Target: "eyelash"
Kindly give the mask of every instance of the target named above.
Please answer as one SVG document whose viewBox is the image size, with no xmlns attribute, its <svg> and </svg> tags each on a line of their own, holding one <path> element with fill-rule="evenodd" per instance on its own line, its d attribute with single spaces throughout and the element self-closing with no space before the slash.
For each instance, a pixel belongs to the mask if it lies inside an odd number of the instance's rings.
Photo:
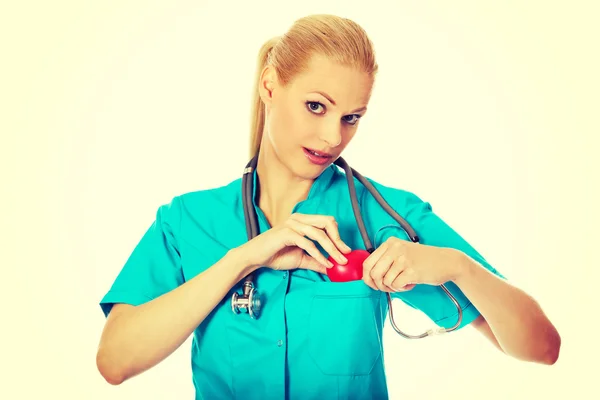
<svg viewBox="0 0 600 400">
<path fill-rule="evenodd" d="M 306 104 L 307 108 L 311 113 L 315 114 L 315 110 L 314 112 L 311 108 L 310 109 L 311 105 L 317 105 L 323 108 L 325 108 L 325 107 L 322 103 L 313 101 L 307 101 Z M 352 117 L 356 117 L 353 123 L 346 120 L 344 121 L 350 125 L 355 125 L 361 117 L 362 116 L 357 114 L 353 114 L 349 116 Z M 346 118 L 346 117 L 347 116 L 343 117 Z"/>
</svg>

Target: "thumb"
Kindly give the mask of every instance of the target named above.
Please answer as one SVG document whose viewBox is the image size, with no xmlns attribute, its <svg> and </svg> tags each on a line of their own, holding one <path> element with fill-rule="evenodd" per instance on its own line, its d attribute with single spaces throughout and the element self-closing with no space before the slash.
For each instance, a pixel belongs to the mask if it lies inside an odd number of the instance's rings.
<svg viewBox="0 0 600 400">
<path fill-rule="evenodd" d="M 414 288 L 416 284 L 415 274 L 410 271 L 405 270 L 401 272 L 391 284 L 391 288 L 398 292 L 404 291 L 408 291 Z"/>
<path fill-rule="evenodd" d="M 311 256 L 305 253 L 303 253 L 299 264 L 299 268 L 306 269 L 318 272 L 324 274 L 328 273 L 326 266 L 321 263 Z"/>
</svg>

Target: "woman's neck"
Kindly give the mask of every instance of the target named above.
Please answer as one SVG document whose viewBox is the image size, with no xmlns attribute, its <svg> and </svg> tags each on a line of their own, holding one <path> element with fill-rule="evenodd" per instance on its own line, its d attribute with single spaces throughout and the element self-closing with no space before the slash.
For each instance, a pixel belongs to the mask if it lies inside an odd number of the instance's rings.
<svg viewBox="0 0 600 400">
<path fill-rule="evenodd" d="M 271 226 L 278 225 L 290 216 L 293 209 L 298 202 L 306 199 L 310 190 L 313 180 L 308 180 L 295 176 L 279 159 L 273 150 L 267 146 L 263 146 L 259 154 L 257 165 L 257 174 L 259 178 L 259 193 L 258 205 L 265 215 Z"/>
</svg>

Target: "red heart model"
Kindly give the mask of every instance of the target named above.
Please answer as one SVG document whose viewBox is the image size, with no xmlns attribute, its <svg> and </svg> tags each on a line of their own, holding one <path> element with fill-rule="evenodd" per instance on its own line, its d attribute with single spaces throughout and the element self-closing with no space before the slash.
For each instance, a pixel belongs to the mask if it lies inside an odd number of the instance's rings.
<svg viewBox="0 0 600 400">
<path fill-rule="evenodd" d="M 363 262 L 371 255 L 367 250 L 354 250 L 349 253 L 344 255 L 348 260 L 346 264 L 340 264 L 330 256 L 328 259 L 334 266 L 327 270 L 327 274 L 332 282 L 345 282 L 358 280 L 362 280 L 363 270 Z"/>
</svg>

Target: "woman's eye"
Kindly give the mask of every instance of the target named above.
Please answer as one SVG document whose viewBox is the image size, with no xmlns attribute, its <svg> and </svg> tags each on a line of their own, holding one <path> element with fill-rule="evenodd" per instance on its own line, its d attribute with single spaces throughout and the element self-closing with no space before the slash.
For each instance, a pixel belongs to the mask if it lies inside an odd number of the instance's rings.
<svg viewBox="0 0 600 400">
<path fill-rule="evenodd" d="M 325 106 L 322 104 L 318 102 L 311 101 L 307 101 L 306 104 L 307 108 L 313 113 L 318 114 L 323 114 L 325 110 Z M 348 115 L 341 118 L 347 123 L 354 126 L 361 117 L 361 115 L 355 114 L 351 115 Z"/>
<path fill-rule="evenodd" d="M 351 115 L 343 117 L 345 121 L 346 122 L 352 125 L 356 124 L 356 123 L 360 117 L 359 115 L 354 114 L 352 115 Z"/>
<path fill-rule="evenodd" d="M 310 102 L 310 101 L 306 103 L 310 111 L 314 113 L 319 113 L 319 115 L 322 111 L 320 113 L 319 109 L 323 109 L 324 107 L 321 103 L 317 102 Z"/>
</svg>

